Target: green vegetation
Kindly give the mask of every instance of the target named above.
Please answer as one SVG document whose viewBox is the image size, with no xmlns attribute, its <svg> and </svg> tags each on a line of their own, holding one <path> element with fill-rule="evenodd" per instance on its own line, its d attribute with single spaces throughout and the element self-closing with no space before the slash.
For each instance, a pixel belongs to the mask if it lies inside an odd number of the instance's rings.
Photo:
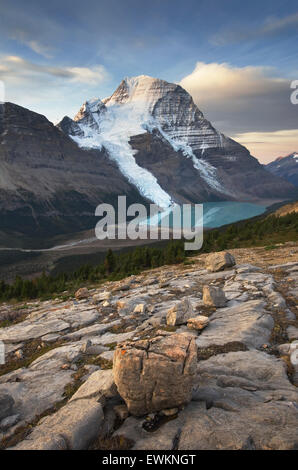
<svg viewBox="0 0 298 470">
<path fill-rule="evenodd" d="M 208 232 L 204 239 L 203 252 L 219 251 L 226 249 L 257 246 L 269 246 L 271 250 L 276 243 L 283 243 L 287 241 L 298 241 L 298 213 L 291 213 L 281 217 L 273 215 L 267 216 L 263 216 L 253 219 L 236 223 Z"/>
<path fill-rule="evenodd" d="M 56 275 L 44 275 L 32 280 L 27 280 L 17 276 L 14 283 L 10 284 L 0 281 L 0 301 L 7 301 L 12 299 L 23 300 L 38 298 L 46 299 L 66 291 L 73 292 L 76 288 L 91 284 L 97 284 L 109 280 L 118 280 L 127 276 L 137 274 L 144 270 L 159 267 L 166 264 L 174 264 L 183 262 L 187 265 L 191 264 L 191 260 L 185 258 L 197 254 L 193 252 L 184 252 L 184 240 L 172 241 L 166 243 L 140 247 L 124 253 L 115 254 L 109 249 L 102 263 L 95 265 L 84 264 L 75 271 L 68 273 L 60 273 Z M 226 249 L 255 246 L 266 246 L 268 250 L 274 249 L 276 243 L 298 240 L 298 213 L 291 213 L 282 217 L 272 216 L 263 216 L 253 219 L 232 224 L 221 228 L 208 231 L 204 234 L 204 243 L 200 253 L 219 251 Z"/>
</svg>

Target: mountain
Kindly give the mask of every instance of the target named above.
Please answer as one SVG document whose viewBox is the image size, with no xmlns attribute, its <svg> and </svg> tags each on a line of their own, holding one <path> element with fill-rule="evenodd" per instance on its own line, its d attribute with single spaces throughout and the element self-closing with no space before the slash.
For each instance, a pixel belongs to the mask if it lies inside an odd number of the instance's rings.
<svg viewBox="0 0 298 470">
<path fill-rule="evenodd" d="M 161 207 L 168 207 L 173 203 L 214 201 L 219 200 L 257 201 L 264 199 L 290 199 L 295 189 L 292 185 L 266 171 L 250 154 L 246 148 L 218 132 L 200 111 L 189 94 L 178 85 L 145 76 L 123 80 L 111 97 L 102 100 L 96 99 L 85 102 L 74 119 L 66 116 L 56 127 L 42 115 L 11 103 L 0 104 L 0 245 L 13 246 L 17 243 L 26 246 L 33 239 L 49 239 L 56 235 L 94 228 L 96 221 L 94 214 L 96 206 L 103 202 L 116 204 L 118 195 L 128 195 L 128 204 L 135 202 L 145 203 L 154 202 Z"/>
<path fill-rule="evenodd" d="M 283 178 L 292 184 L 298 187 L 298 153 L 295 152 L 291 154 L 284 157 L 279 157 L 275 160 L 265 166 L 268 171 L 277 176 Z"/>
<path fill-rule="evenodd" d="M 122 176 L 117 166 L 109 157 L 104 148 L 100 150 L 82 150 L 73 140 L 68 137 L 43 116 L 11 103 L 0 106 L 0 215 L 1 219 L 0 234 L 0 241 L 3 241 L 3 233 L 10 234 L 5 243 L 9 243 L 14 236 L 17 240 L 19 232 L 30 237 L 45 237 L 94 227 L 96 222 L 94 214 L 96 206 L 102 202 L 116 203 L 118 194 L 127 194 L 129 202 L 145 202 L 136 189 Z"/>
<path fill-rule="evenodd" d="M 118 166 L 123 175 L 136 187 L 142 195 L 163 207 L 167 207 L 173 202 L 192 202 L 222 200 L 253 200 L 281 198 L 290 198 L 294 190 L 293 186 L 269 174 L 249 152 L 246 148 L 217 131 L 198 108 L 189 94 L 178 85 L 143 75 L 123 80 L 111 97 L 102 100 L 96 99 L 85 102 L 73 120 L 66 116 L 58 126 L 77 143 L 79 147 L 87 149 L 106 149 L 110 157 Z"/>
</svg>

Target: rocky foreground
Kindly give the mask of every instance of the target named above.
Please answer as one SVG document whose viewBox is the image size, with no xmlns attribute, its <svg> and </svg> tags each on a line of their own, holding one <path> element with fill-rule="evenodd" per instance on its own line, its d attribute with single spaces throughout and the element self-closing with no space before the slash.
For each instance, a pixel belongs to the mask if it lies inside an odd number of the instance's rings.
<svg viewBox="0 0 298 470">
<path fill-rule="evenodd" d="M 224 254 L 202 255 L 193 259 L 192 263 L 160 268 L 117 282 L 108 282 L 95 289 L 80 289 L 75 298 L 30 303 L 25 305 L 1 305 L 0 320 L 11 319 L 11 325 L 0 328 L 0 339 L 5 343 L 6 363 L 0 367 L 0 438 L 4 449 L 113 449 L 117 448 L 198 450 L 205 449 L 293 449 L 298 447 L 297 423 L 298 343 L 297 299 L 298 293 L 298 245 L 289 243 L 271 251 L 260 248 L 231 250 L 232 256 Z"/>
</svg>

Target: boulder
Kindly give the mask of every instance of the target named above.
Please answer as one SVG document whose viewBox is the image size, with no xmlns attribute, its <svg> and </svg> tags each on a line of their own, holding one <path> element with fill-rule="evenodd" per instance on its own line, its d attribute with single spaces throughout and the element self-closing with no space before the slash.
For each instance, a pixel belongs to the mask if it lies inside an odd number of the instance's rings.
<svg viewBox="0 0 298 470">
<path fill-rule="evenodd" d="M 168 336 L 160 336 L 147 340 L 141 340 L 134 342 L 119 343 L 114 356 L 114 378 L 119 393 L 126 403 L 129 411 L 132 415 L 140 416 L 170 408 L 178 407 L 188 402 L 191 398 L 193 384 L 196 376 L 197 358 L 197 350 L 194 337 L 186 334 L 175 334 Z"/>
<path fill-rule="evenodd" d="M 191 329 L 197 330 L 199 331 L 205 328 L 209 323 L 209 318 L 205 316 L 201 315 L 198 315 L 197 317 L 191 318 L 187 321 L 187 327 Z"/>
<path fill-rule="evenodd" d="M 224 291 L 221 288 L 213 286 L 204 286 L 203 289 L 203 301 L 206 306 L 219 307 L 224 307 L 226 304 L 226 299 Z"/>
<path fill-rule="evenodd" d="M 0 420 L 1 420 L 13 414 L 12 411 L 14 403 L 14 400 L 12 396 L 6 393 L 0 393 Z"/>
<path fill-rule="evenodd" d="M 85 288 L 82 288 L 78 289 L 75 293 L 75 297 L 78 301 L 79 300 L 85 299 L 89 297 L 89 293 L 88 289 L 84 287 Z"/>
<path fill-rule="evenodd" d="M 206 269 L 211 272 L 217 272 L 233 266 L 236 264 L 235 261 L 234 257 L 230 253 L 223 251 L 224 252 L 219 252 L 210 254 L 206 259 L 205 264 Z"/>
<path fill-rule="evenodd" d="M 168 311 L 166 318 L 167 325 L 174 326 L 184 324 L 186 324 L 188 319 L 194 316 L 194 311 L 192 305 L 190 301 L 186 299 L 184 299 L 175 305 L 170 309 Z"/>
</svg>

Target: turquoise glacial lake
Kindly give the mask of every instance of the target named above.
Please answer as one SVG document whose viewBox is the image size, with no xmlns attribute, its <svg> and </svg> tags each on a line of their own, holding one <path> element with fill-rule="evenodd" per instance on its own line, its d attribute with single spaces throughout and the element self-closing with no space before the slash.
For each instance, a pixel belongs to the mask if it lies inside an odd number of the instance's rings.
<svg viewBox="0 0 298 470">
<path fill-rule="evenodd" d="M 204 228 L 216 228 L 228 224 L 260 215 L 265 212 L 267 206 L 263 206 L 251 203 L 224 201 L 222 202 L 212 202 L 202 203 L 203 207 L 203 224 Z M 154 226 L 161 223 L 161 220 L 166 221 L 169 216 L 169 226 L 173 229 L 173 220 L 172 209 L 170 208 L 156 216 L 148 217 L 147 222 L 149 225 Z M 197 213 L 196 215 L 194 204 L 191 207 L 191 227 L 201 225 L 201 220 Z M 181 214 L 181 219 L 179 218 L 182 222 L 183 207 L 180 206 Z M 186 213 L 184 210 L 184 216 Z"/>
<path fill-rule="evenodd" d="M 203 203 L 204 227 L 209 228 L 214 228 L 219 227 L 223 225 L 228 224 L 260 215 L 266 211 L 266 206 L 257 205 L 252 203 L 235 202 L 227 201 L 221 202 L 213 202 Z"/>
</svg>

